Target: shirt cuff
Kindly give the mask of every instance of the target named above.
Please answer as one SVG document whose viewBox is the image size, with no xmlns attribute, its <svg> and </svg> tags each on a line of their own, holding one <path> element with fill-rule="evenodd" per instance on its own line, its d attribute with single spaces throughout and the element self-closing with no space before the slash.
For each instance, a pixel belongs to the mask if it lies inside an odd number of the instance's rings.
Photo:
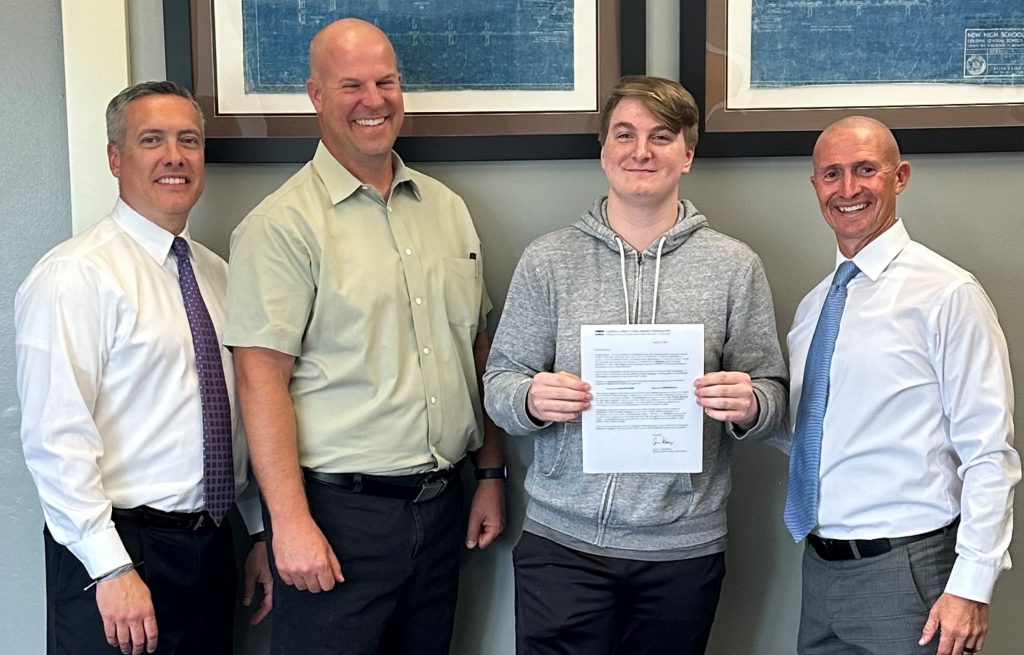
<svg viewBox="0 0 1024 655">
<path fill-rule="evenodd" d="M 755 386 L 752 390 L 758 403 L 758 416 L 755 424 L 748 429 L 743 430 L 734 423 L 730 421 L 726 422 L 727 428 L 731 436 L 738 440 L 742 440 L 752 435 L 756 437 L 766 424 L 768 415 L 767 400 L 766 395 Z"/>
<path fill-rule="evenodd" d="M 261 502 L 258 493 L 242 494 L 238 499 L 237 504 L 240 514 L 245 524 L 247 533 L 251 535 L 257 534 L 264 531 Z M 249 487 L 256 487 L 252 483 Z"/>
<path fill-rule="evenodd" d="M 957 557 L 945 588 L 945 592 L 954 595 L 970 600 L 983 603 L 990 603 L 995 583 L 1001 571 L 999 565 L 991 566 Z"/>
<path fill-rule="evenodd" d="M 520 429 L 524 432 L 533 432 L 544 428 L 550 426 L 552 422 L 548 421 L 539 423 L 528 413 L 527 404 L 528 393 L 533 380 L 532 378 L 528 377 L 519 383 L 513 394 L 512 401 L 516 420 L 519 424 Z"/>
<path fill-rule="evenodd" d="M 115 528 L 111 526 L 99 532 L 88 535 L 79 541 L 68 545 L 69 550 L 80 560 L 86 569 L 91 579 L 96 579 L 120 567 L 132 563 L 130 558 Z"/>
</svg>

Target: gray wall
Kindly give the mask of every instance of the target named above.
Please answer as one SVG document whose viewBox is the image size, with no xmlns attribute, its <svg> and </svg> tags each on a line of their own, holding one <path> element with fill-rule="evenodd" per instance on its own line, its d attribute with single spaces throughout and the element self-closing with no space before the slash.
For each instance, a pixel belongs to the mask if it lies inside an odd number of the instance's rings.
<svg viewBox="0 0 1024 655">
<path fill-rule="evenodd" d="M 13 0 L 2 3 L 0 28 L 0 181 L 0 305 L 0 503 L 0 653 L 43 653 L 43 622 L 41 513 L 32 482 L 21 456 L 18 402 L 14 378 L 13 297 L 18 286 L 36 260 L 53 245 L 71 235 L 61 27 L 59 2 L 20 2 Z"/>
<path fill-rule="evenodd" d="M 0 381 L 0 515 L 5 533 L 0 542 L 0 651 L 41 654 L 43 641 L 42 562 L 38 502 L 21 458 L 13 371 L 11 311 L 14 290 L 36 258 L 70 233 L 58 2 L 47 0 L 34 3 L 9 2 L 0 34 L 4 65 L 0 77 L 5 99 L 0 107 L 4 214 L 0 244 L 0 313 L 0 346 L 6 367 Z M 1018 384 L 1016 418 L 1022 417 L 1024 376 L 1024 176 L 1024 153 L 914 156 L 911 185 L 900 201 L 900 212 L 916 238 L 975 272 L 994 300 L 1007 336 Z M 785 334 L 801 295 L 830 270 L 835 244 L 817 211 L 806 158 L 698 160 L 681 191 L 708 215 L 716 229 L 746 241 L 762 255 L 774 290 L 780 331 Z M 737 450 L 734 492 L 731 501 L 729 571 L 711 647 L 712 655 L 780 655 L 793 652 L 799 595 L 799 549 L 787 538 L 780 518 L 784 496 L 785 459 L 764 447 L 744 445 Z M 535 236 L 568 224 L 607 187 L 596 161 L 418 165 L 465 196 L 484 242 L 489 290 L 499 307 L 521 249 Z M 520 483 L 530 456 L 528 439 L 513 439 L 506 448 L 515 479 L 510 486 L 510 529 L 493 549 L 465 555 L 456 654 L 512 654 L 512 595 L 510 550 L 519 532 L 524 506 Z M 231 229 L 251 207 L 292 173 L 296 166 L 209 166 L 207 191 L 193 215 L 193 229 L 198 237 L 225 255 Z M 1024 577 L 1018 569 L 1005 575 L 996 590 L 987 652 L 996 655 L 1017 653 L 1024 636 L 1019 610 L 1024 600 Z M 149 6 L 132 3 L 133 73 L 137 80 L 162 75 L 160 15 Z M 670 75 L 677 69 L 674 56 L 678 6 L 668 0 L 649 0 L 650 71 Z M 241 651 L 262 653 L 263 634 L 256 634 Z M 1024 546 L 1019 538 L 1011 551 L 1018 566 L 1024 566 Z"/>
</svg>

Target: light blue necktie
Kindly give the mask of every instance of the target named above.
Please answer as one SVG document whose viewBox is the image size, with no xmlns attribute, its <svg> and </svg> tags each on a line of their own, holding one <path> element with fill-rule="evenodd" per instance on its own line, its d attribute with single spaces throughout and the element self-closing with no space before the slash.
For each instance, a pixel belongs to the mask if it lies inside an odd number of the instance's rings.
<svg viewBox="0 0 1024 655">
<path fill-rule="evenodd" d="M 860 271 L 852 261 L 844 261 L 834 276 L 819 317 L 810 345 L 805 365 L 801 395 L 790 456 L 789 481 L 784 516 L 785 523 L 796 542 L 802 541 L 817 525 L 819 475 L 823 421 L 829 393 L 830 367 L 847 295 L 847 284 Z"/>
</svg>

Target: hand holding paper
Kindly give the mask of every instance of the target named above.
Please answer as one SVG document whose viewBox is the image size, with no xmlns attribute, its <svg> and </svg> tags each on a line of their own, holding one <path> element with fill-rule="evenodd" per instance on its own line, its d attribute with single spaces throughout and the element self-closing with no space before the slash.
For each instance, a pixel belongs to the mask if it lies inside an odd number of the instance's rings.
<svg viewBox="0 0 1024 655">
<path fill-rule="evenodd" d="M 720 421 L 730 421 L 743 430 L 749 429 L 756 424 L 759 413 L 759 406 L 749 374 L 735 371 L 721 371 L 706 374 L 694 382 L 697 404 L 704 408 L 704 413 L 711 418 Z"/>
<path fill-rule="evenodd" d="M 592 397 L 590 393 L 590 385 L 571 373 L 563 371 L 556 373 L 541 372 L 535 375 L 527 394 L 527 409 L 534 418 L 545 422 L 549 421 L 564 422 L 578 419 L 582 412 L 590 408 Z"/>
</svg>

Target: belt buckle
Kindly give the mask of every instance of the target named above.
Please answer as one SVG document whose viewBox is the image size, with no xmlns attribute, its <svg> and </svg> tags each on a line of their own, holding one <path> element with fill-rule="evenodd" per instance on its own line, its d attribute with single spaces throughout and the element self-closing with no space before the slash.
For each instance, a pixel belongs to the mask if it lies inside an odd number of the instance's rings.
<svg viewBox="0 0 1024 655">
<path fill-rule="evenodd" d="M 445 489 L 448 484 L 448 479 L 439 478 L 425 482 L 421 488 L 419 494 L 414 498 L 412 502 L 417 503 L 426 502 L 432 500 L 440 495 Z"/>
<path fill-rule="evenodd" d="M 196 531 L 200 529 L 205 521 L 206 516 L 205 511 L 198 516 L 191 528 L 191 531 Z"/>
</svg>

